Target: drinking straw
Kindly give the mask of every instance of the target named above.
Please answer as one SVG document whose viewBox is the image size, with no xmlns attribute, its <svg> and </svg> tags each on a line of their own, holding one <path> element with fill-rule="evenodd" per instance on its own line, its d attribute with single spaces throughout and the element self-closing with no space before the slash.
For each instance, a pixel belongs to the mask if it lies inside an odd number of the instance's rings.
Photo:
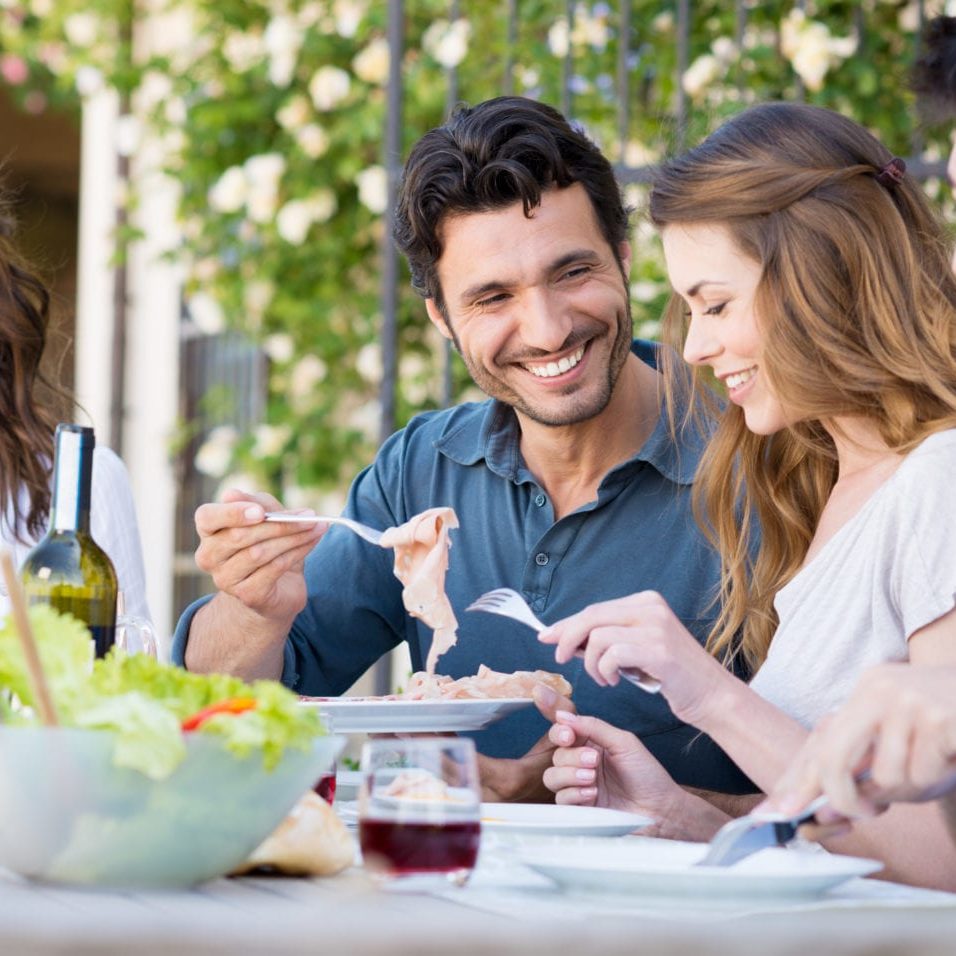
<svg viewBox="0 0 956 956">
<path fill-rule="evenodd" d="M 26 610 L 24 596 L 17 577 L 11 554 L 7 549 L 3 549 L 0 554 L 3 575 L 9 595 L 15 627 L 27 663 L 28 673 L 42 722 L 48 726 L 57 726 L 59 722 L 46 679 Z"/>
</svg>

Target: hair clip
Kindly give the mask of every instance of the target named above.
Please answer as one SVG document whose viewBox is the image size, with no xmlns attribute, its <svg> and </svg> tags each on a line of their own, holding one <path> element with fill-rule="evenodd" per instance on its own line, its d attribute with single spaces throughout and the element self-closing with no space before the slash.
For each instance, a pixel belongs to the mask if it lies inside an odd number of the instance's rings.
<svg viewBox="0 0 956 956">
<path fill-rule="evenodd" d="M 906 165 L 903 159 L 898 157 L 894 157 L 880 169 L 875 178 L 883 186 L 890 188 L 898 186 L 903 180 L 906 169 Z"/>
</svg>

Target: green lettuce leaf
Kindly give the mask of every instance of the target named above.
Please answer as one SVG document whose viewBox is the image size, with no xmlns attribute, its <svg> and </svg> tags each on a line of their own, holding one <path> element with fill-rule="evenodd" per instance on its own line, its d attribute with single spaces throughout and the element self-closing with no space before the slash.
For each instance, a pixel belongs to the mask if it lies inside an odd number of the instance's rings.
<svg viewBox="0 0 956 956">
<path fill-rule="evenodd" d="M 307 750 L 312 740 L 326 731 L 316 710 L 299 706 L 297 696 L 276 681 L 258 681 L 250 685 L 230 675 L 192 673 L 142 655 L 129 656 L 115 648 L 105 658 L 93 661 L 89 633 L 83 624 L 42 604 L 29 608 L 30 621 L 58 715 L 62 725 L 115 732 L 114 762 L 160 780 L 172 773 L 186 755 L 181 721 L 210 705 L 234 697 L 255 698 L 257 707 L 239 714 L 217 714 L 192 732 L 221 736 L 225 747 L 240 760 L 259 753 L 267 769 L 275 766 L 288 746 Z M 33 691 L 12 619 L 0 623 L 0 716 L 9 723 L 37 724 Z"/>
</svg>

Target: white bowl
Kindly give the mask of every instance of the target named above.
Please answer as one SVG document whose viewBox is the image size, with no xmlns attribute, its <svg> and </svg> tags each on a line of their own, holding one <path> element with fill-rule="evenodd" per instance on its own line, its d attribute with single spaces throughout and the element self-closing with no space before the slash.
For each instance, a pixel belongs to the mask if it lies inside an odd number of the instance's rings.
<svg viewBox="0 0 956 956">
<path fill-rule="evenodd" d="M 113 736 L 110 732 L 57 728 L 0 727 L 0 865 L 26 877 L 51 882 L 128 887 L 170 887 L 191 885 L 232 871 L 271 833 L 303 793 L 328 769 L 344 744 L 344 737 L 318 737 L 308 752 L 289 748 L 273 771 L 265 770 L 258 751 L 240 760 L 224 749 L 220 738 L 198 732 L 187 737 L 187 757 L 172 775 L 158 783 L 135 771 L 112 765 Z"/>
</svg>

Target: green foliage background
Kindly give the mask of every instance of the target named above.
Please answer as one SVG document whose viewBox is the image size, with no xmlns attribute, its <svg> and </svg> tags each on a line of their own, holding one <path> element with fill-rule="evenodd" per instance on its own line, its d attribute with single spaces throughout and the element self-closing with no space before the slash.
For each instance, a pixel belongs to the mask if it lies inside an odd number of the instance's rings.
<svg viewBox="0 0 956 956">
<path fill-rule="evenodd" d="M 343 484 L 372 455 L 377 437 L 376 347 L 380 320 L 380 255 L 383 213 L 360 199 L 359 177 L 382 166 L 386 99 L 381 57 L 361 69 L 356 57 L 371 48 L 381 53 L 386 27 L 386 3 L 360 0 L 0 0 L 0 65 L 25 107 L 78 108 L 83 95 L 105 84 L 125 95 L 140 138 L 160 138 L 168 172 L 180 185 L 181 256 L 189 267 L 186 301 L 214 302 L 228 326 L 262 342 L 272 358 L 266 430 L 228 439 L 218 471 L 241 468 L 297 504 Z M 564 46 L 571 52 L 571 113 L 622 167 L 639 166 L 664 156 L 679 144 L 676 2 L 632 0 L 627 67 L 628 129 L 619 136 L 617 76 L 620 27 L 617 3 L 578 2 L 569 26 L 566 0 L 519 0 L 517 39 L 508 45 L 504 0 L 463 0 L 457 5 L 467 42 L 439 44 L 451 5 L 439 0 L 408 0 L 405 5 L 403 149 L 445 116 L 449 65 L 456 64 L 459 99 L 474 102 L 497 94 L 510 88 L 561 106 L 565 81 Z M 683 142 L 693 142 L 746 102 L 798 97 L 848 113 L 872 129 L 897 153 L 908 156 L 917 140 L 925 159 L 938 161 L 949 147 L 944 136 L 919 137 L 906 75 L 916 48 L 917 3 L 900 0 L 765 2 L 694 2 L 689 37 L 688 120 Z M 421 303 L 404 282 L 400 306 L 399 422 L 441 401 L 443 348 L 428 326 Z M 247 207 L 226 211 L 211 206 L 210 193 L 228 170 L 270 153 L 283 158 L 270 214 L 250 219 Z M 652 335 L 667 292 L 657 244 L 638 218 L 635 223 L 634 308 L 637 330 Z M 300 242 L 284 239 L 278 213 L 286 203 L 317 200 L 321 211 Z M 318 106 L 310 88 L 318 71 L 333 65 L 349 78 L 348 91 L 328 108 Z M 152 42 L 166 15 L 187 18 L 186 39 L 166 50 Z M 283 42 L 275 21 L 286 25 L 285 47 L 296 47 L 286 77 L 269 73 Z M 456 396 L 468 395 L 468 379 L 455 363 Z M 318 127 L 309 149 L 302 147 L 302 127 Z M 630 185 L 628 199 L 639 208 L 642 188 Z M 941 199 L 940 182 L 930 179 L 927 190 Z"/>
</svg>

